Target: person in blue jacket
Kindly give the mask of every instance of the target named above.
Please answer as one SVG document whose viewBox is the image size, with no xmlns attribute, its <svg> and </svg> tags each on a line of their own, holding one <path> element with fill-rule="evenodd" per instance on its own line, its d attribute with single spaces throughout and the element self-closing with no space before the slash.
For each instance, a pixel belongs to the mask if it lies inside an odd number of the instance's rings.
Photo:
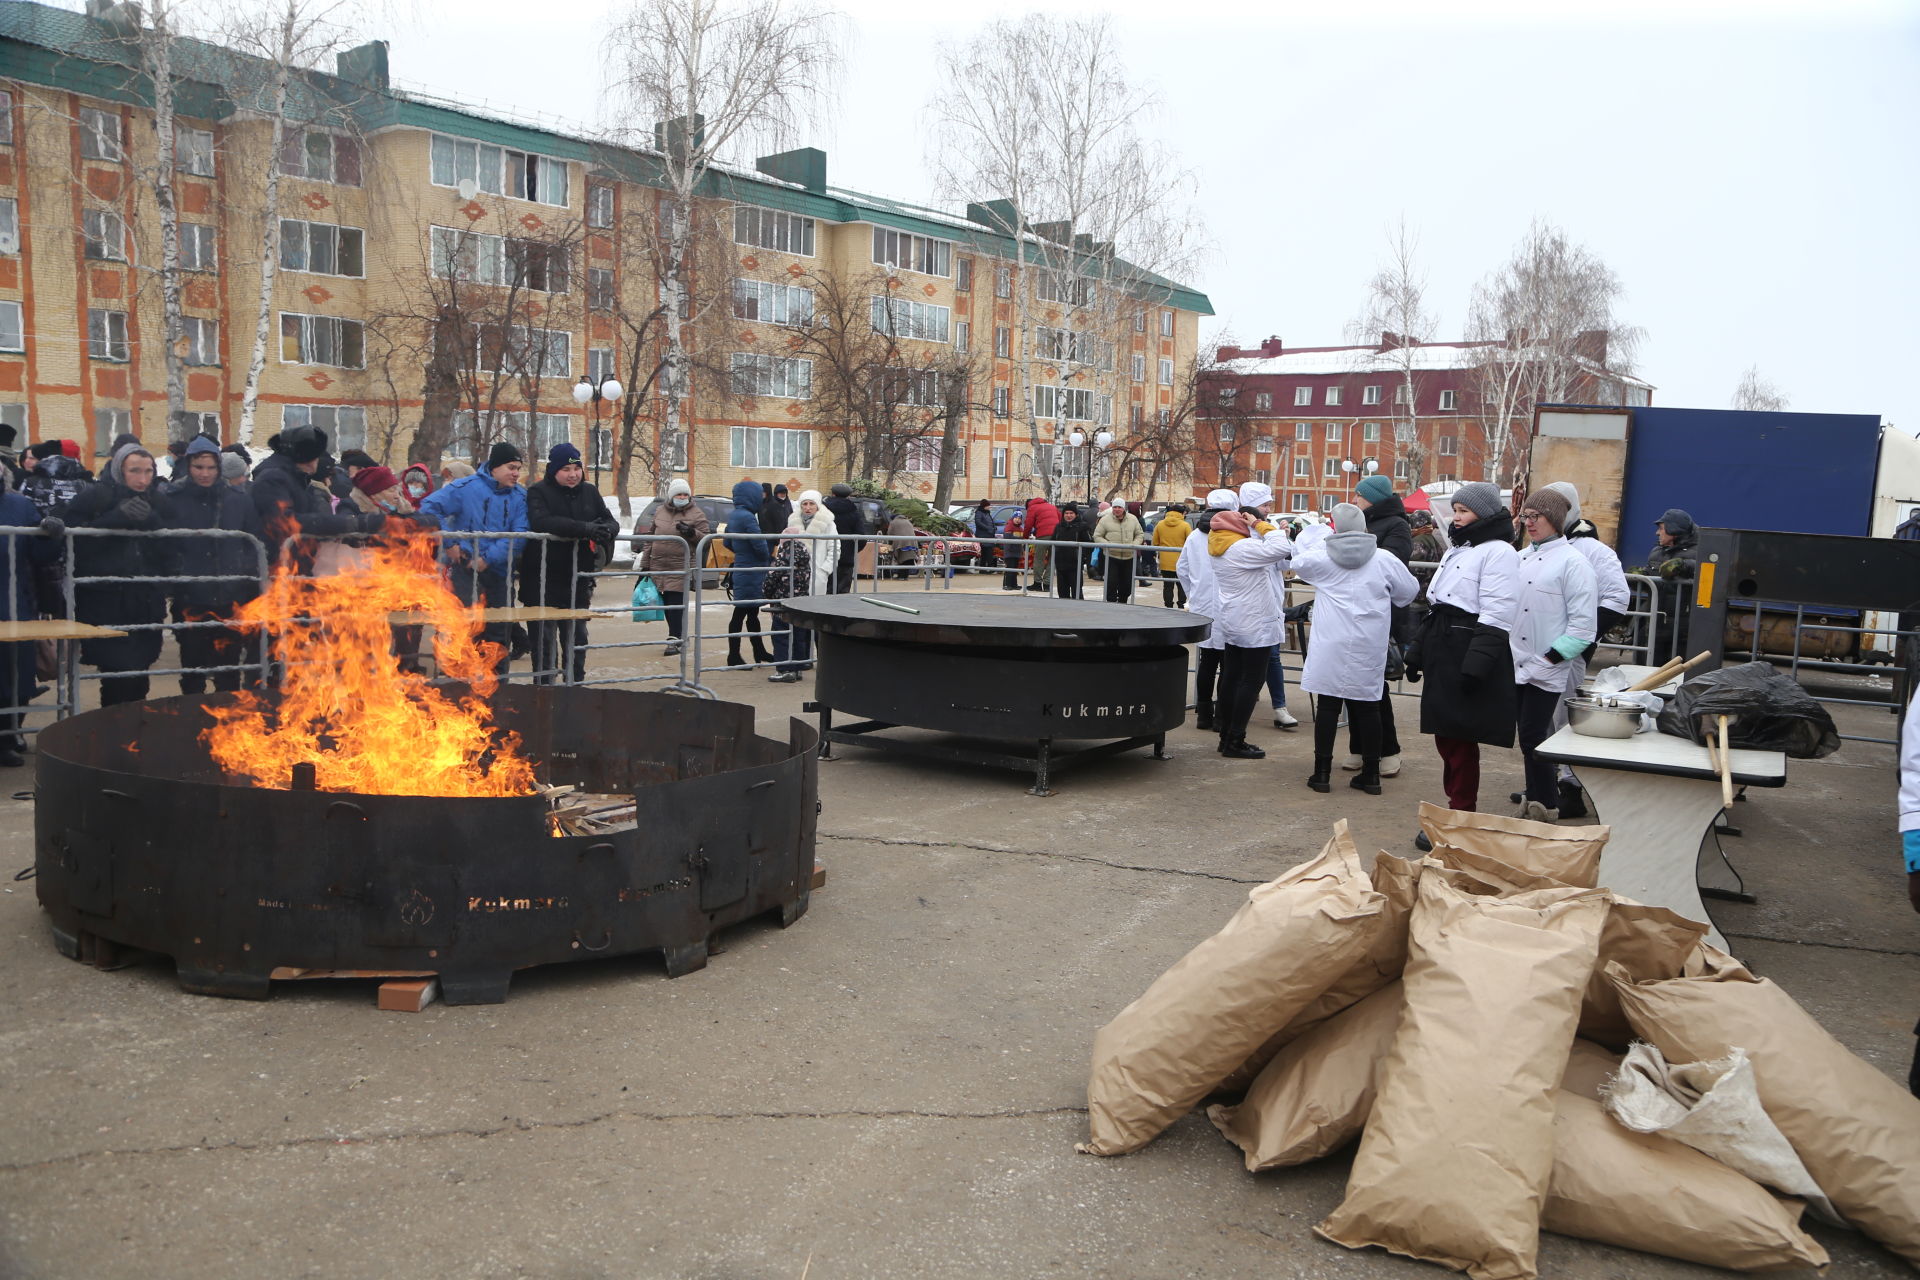
<svg viewBox="0 0 1920 1280">
<path fill-rule="evenodd" d="M 731 490 L 735 505 L 722 529 L 735 562 L 726 582 L 734 604 L 728 627 L 728 666 L 745 666 L 740 643 L 744 631 L 751 639 L 755 664 L 765 664 L 773 660 L 761 637 L 760 606 L 764 602 L 766 569 L 771 563 L 775 540 L 763 537 L 735 538 L 732 534 L 761 534 L 758 513 L 765 499 L 760 483 L 742 480 Z"/>
<path fill-rule="evenodd" d="M 519 484 L 523 468 L 522 454 L 510 441 L 498 441 L 491 447 L 484 471 L 456 480 L 426 496 L 418 511 L 443 530 L 461 533 L 524 532 L 528 530 L 526 490 Z M 488 608 L 505 608 L 509 603 L 509 584 L 526 540 L 521 538 L 458 537 L 444 540 L 442 551 L 455 593 L 464 601 L 482 603 Z M 507 623 L 493 623 L 484 627 L 483 638 L 503 646 L 496 671 L 504 675 L 509 662 L 511 631 Z"/>
</svg>

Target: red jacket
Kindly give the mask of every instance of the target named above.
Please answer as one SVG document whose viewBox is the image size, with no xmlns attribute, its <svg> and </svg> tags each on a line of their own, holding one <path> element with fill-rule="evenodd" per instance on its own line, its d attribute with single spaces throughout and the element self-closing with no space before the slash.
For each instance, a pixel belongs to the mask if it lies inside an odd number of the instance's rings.
<svg viewBox="0 0 1920 1280">
<path fill-rule="evenodd" d="M 1043 498 L 1035 497 L 1028 500 L 1027 505 L 1026 534 L 1032 538 L 1051 538 L 1059 522 L 1059 511 L 1054 505 Z"/>
</svg>

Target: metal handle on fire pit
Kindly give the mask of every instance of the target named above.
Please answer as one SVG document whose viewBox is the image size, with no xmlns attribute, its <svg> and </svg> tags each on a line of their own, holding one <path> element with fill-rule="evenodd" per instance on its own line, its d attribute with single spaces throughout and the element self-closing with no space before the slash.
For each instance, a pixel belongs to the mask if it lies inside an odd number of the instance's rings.
<svg viewBox="0 0 1920 1280">
<path fill-rule="evenodd" d="M 364 809 L 355 803 L 343 800 L 338 800 L 329 805 L 326 816 L 331 819 L 335 810 L 346 809 L 355 815 L 363 822 L 369 822 L 370 818 Z"/>
<path fill-rule="evenodd" d="M 574 942 L 580 949 L 592 952 L 605 951 L 611 944 L 611 931 L 609 927 L 604 932 L 603 942 L 597 946 L 587 945 L 576 930 L 574 936 Z"/>
</svg>

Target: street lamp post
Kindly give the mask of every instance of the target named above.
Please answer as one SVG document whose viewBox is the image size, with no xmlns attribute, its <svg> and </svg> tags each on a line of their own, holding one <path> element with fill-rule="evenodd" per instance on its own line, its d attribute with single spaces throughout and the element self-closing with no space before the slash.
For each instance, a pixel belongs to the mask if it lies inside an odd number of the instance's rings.
<svg viewBox="0 0 1920 1280">
<path fill-rule="evenodd" d="M 572 394 L 577 403 L 584 406 L 591 403 L 593 407 L 593 423 L 589 440 L 593 462 L 594 484 L 597 491 L 600 487 L 602 446 L 600 421 L 601 403 L 605 400 L 618 400 L 623 394 L 623 388 L 617 380 L 609 378 L 598 384 L 592 382 L 589 375 L 584 375 L 573 388 Z"/>
<path fill-rule="evenodd" d="M 1369 457 L 1357 463 L 1350 459 L 1344 460 L 1341 465 L 1342 471 L 1346 473 L 1349 481 L 1349 497 L 1352 497 L 1358 476 L 1376 474 L 1380 468 L 1377 459 Z"/>
<path fill-rule="evenodd" d="M 1084 432 L 1074 431 L 1068 434 L 1068 442 L 1071 447 L 1078 448 L 1084 447 L 1088 448 L 1087 463 L 1087 500 L 1089 507 L 1095 504 L 1095 461 L 1098 451 L 1103 451 L 1110 446 L 1114 438 L 1113 433 L 1102 429 L 1090 438 Z"/>
</svg>

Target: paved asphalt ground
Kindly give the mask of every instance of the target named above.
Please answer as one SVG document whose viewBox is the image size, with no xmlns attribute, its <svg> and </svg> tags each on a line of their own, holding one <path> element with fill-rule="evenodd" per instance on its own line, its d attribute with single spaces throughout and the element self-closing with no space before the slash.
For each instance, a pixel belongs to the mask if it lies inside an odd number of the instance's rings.
<svg viewBox="0 0 1920 1280">
<path fill-rule="evenodd" d="M 29 882 L 0 881 L 0 1277 L 556 1277 L 784 1278 L 1094 1276 L 1417 1277 L 1439 1269 L 1319 1242 L 1309 1228 L 1341 1198 L 1347 1158 L 1255 1177 L 1198 1114 L 1139 1154 L 1114 1161 L 1076 1155 L 1093 1032 L 1232 911 L 1247 889 L 1319 850 L 1334 819 L 1349 817 L 1362 848 L 1409 852 L 1417 800 L 1439 797 L 1439 768 L 1408 701 L 1400 714 L 1410 754 L 1383 797 L 1308 792 L 1310 740 L 1255 724 L 1267 761 L 1228 764 L 1190 727 L 1172 734 L 1170 762 L 1136 756 L 1063 778 L 1055 798 L 1030 799 L 1011 775 L 910 763 L 853 751 L 823 765 L 820 855 L 830 878 L 801 923 L 739 928 L 707 970 L 670 982 L 653 956 L 523 972 L 505 1005 L 380 1014 L 368 981 L 282 983 L 264 1004 L 182 995 L 163 959 L 101 973 L 55 953 Z M 1790 765 L 1790 786 L 1738 806 L 1746 836 L 1727 845 L 1759 904 L 1714 904 L 1715 917 L 1744 961 L 1783 984 L 1844 1042 L 1889 1075 L 1904 1078 L 1920 1003 L 1920 923 L 1905 902 L 1892 833 L 1894 776 L 1891 748 L 1850 744 L 1829 760 Z M 1584 1279 L 1706 1276 L 1704 1269 L 1546 1236 L 1543 1273 Z M 747 670 L 710 677 L 720 696 L 753 702 L 771 734 L 810 692 Z M 1860 1236 L 1815 1226 L 1844 1280 L 1913 1274 Z M 31 800 L 0 800 L 0 849 L 10 870 L 32 862 Z M 597 670 L 633 674 L 664 671 L 664 661 L 630 649 L 596 656 Z M 1483 792 L 1491 802 L 1518 784 L 1518 754 L 1493 752 Z M 1888 713 L 1846 709 L 1843 728 L 1890 737 Z M 619 622 L 595 638 L 652 637 L 661 629 Z M 4 783 L 31 789 L 31 760 Z"/>
</svg>

